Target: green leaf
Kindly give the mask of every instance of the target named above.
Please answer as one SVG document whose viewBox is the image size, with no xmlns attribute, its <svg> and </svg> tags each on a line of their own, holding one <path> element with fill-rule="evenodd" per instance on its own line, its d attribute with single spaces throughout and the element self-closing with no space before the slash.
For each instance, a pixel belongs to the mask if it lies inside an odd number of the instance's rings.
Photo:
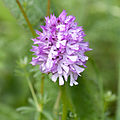
<svg viewBox="0 0 120 120">
<path fill-rule="evenodd" d="M 45 117 L 46 118 L 48 119 L 46 120 L 53 120 L 52 116 L 50 115 L 52 114 L 44 110 L 42 113 Z"/>
<path fill-rule="evenodd" d="M 22 113 L 23 114 L 34 112 L 36 109 L 33 107 L 28 107 L 24 106 L 26 107 L 21 107 L 17 108 L 17 111 Z"/>
<path fill-rule="evenodd" d="M 37 27 L 39 28 L 39 26 L 41 23 L 42 25 L 44 21 L 44 17 L 46 16 L 46 11 L 47 1 L 41 0 L 19 0 L 21 4 L 27 15 L 27 16 L 31 23 L 34 28 L 38 28 Z M 26 26 L 28 26 L 25 20 L 24 19 L 24 18 L 16 2 L 16 0 L 10 0 L 12 1 L 6 0 L 4 0 L 5 5 L 6 5 L 18 21 L 20 25 L 21 24 L 24 25 L 25 28 L 29 28 Z"/>
<path fill-rule="evenodd" d="M 32 98 L 29 98 L 28 101 L 30 104 L 31 105 L 34 107 L 36 107 L 35 103 Z"/>
</svg>

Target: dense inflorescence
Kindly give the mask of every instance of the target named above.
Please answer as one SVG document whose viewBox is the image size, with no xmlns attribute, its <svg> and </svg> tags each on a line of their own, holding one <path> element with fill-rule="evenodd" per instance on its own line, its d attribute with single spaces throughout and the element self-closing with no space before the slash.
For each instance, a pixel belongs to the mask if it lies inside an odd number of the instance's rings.
<svg viewBox="0 0 120 120">
<path fill-rule="evenodd" d="M 84 42 L 84 38 L 83 38 L 85 35 L 82 26 L 77 26 L 77 23 L 73 21 L 75 21 L 75 17 L 71 15 L 67 16 L 65 15 L 67 14 L 64 9 L 63 11 L 59 16 L 57 19 L 54 15 L 51 15 L 50 18 L 48 17 L 45 18 L 46 22 L 46 25 L 41 27 L 43 31 L 44 32 L 36 31 L 38 37 L 31 39 L 34 41 L 34 45 L 32 47 L 31 51 L 35 53 L 33 54 L 37 57 L 33 57 L 32 60 L 31 64 L 34 65 L 39 65 L 40 67 L 40 71 L 44 73 L 52 73 L 52 81 L 56 82 L 57 80 L 58 77 L 59 79 L 59 85 L 63 85 L 65 80 L 66 82 L 68 78 L 69 75 L 70 77 L 70 86 L 73 86 L 73 84 L 77 85 L 79 83 L 75 80 L 77 80 L 78 76 L 82 72 L 84 71 L 85 64 L 88 59 L 88 57 L 84 55 L 85 52 L 91 50 L 88 46 L 88 42 Z"/>
</svg>

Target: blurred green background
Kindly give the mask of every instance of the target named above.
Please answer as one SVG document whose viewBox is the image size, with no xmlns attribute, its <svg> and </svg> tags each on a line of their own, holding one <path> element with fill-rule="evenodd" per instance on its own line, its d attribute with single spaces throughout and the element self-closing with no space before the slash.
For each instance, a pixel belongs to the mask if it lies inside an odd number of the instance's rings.
<svg viewBox="0 0 120 120">
<path fill-rule="evenodd" d="M 57 16 L 61 13 L 64 8 L 67 12 L 69 14 L 76 16 L 76 20 L 79 25 L 83 26 L 86 34 L 86 41 L 89 41 L 90 46 L 93 50 L 86 54 L 91 58 L 87 63 L 88 67 L 83 74 L 83 77 L 79 78 L 79 86 L 75 86 L 70 88 L 71 95 L 78 115 L 81 119 L 79 120 L 101 120 L 102 106 L 104 110 L 105 98 L 100 101 L 101 95 L 105 96 L 110 90 L 114 95 L 118 96 L 116 100 L 112 101 L 108 107 L 104 112 L 106 116 L 105 120 L 115 120 L 116 110 L 118 108 L 117 101 L 119 101 L 118 90 L 119 69 L 120 59 L 119 60 L 120 52 L 120 0 L 58 0 L 51 0 L 50 11 Z M 25 120 L 30 119 L 27 115 L 23 115 L 16 111 L 17 107 L 28 105 L 28 98 L 31 96 L 26 80 L 21 78 L 16 75 L 17 62 L 20 58 L 24 58 L 24 56 L 28 56 L 30 62 L 31 56 L 30 49 L 32 44 L 31 40 L 32 36 L 26 23 L 17 5 L 15 0 L 1 0 L 0 3 L 0 120 L 17 120 L 21 119 Z M 39 29 L 39 25 L 44 24 L 44 16 L 46 16 L 47 10 L 47 0 L 20 0 L 20 1 L 26 12 L 31 23 L 35 29 Z M 47 108 L 49 112 L 54 102 L 57 95 L 57 89 L 56 84 L 52 83 L 50 80 L 46 80 L 45 91 L 51 99 L 51 103 Z"/>
</svg>

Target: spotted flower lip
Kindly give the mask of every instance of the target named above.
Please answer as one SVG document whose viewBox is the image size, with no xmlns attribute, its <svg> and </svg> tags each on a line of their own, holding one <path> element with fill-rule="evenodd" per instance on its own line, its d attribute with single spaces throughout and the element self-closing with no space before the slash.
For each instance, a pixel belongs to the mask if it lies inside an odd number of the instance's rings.
<svg viewBox="0 0 120 120">
<path fill-rule="evenodd" d="M 45 17 L 46 22 L 45 20 L 46 25 L 45 26 L 41 26 L 42 30 L 42 32 L 36 30 L 36 34 L 39 36 L 33 39 L 32 39 L 34 43 L 31 50 L 34 54 L 36 57 L 32 57 L 32 59 L 31 63 L 33 66 L 38 65 L 40 66 L 40 71 L 44 73 L 52 73 L 52 77 L 51 78 L 53 82 L 56 82 L 59 77 L 59 85 L 64 85 L 64 82 L 67 81 L 69 75 L 70 77 L 70 86 L 76 85 L 78 84 L 77 79 L 79 75 L 80 77 L 80 73 L 84 71 L 85 64 L 88 59 L 88 58 L 84 53 L 91 50 L 88 43 L 84 41 L 84 37 L 85 35 L 82 26 L 77 26 L 77 24 L 75 21 L 76 18 L 75 17 L 71 15 L 67 16 L 67 14 L 65 10 L 63 10 L 63 11 L 59 16 L 57 19 L 54 14 L 49 17 Z"/>
</svg>

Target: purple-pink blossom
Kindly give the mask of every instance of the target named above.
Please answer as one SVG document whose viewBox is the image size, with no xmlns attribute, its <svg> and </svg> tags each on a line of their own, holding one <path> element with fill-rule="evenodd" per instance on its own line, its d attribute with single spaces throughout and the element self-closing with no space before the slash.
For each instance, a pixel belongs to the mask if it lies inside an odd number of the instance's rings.
<svg viewBox="0 0 120 120">
<path fill-rule="evenodd" d="M 84 42 L 84 38 L 83 38 L 85 35 L 82 26 L 77 26 L 77 24 L 75 21 L 75 17 L 71 15 L 67 16 L 66 17 L 67 14 L 64 9 L 63 11 L 59 16 L 57 19 L 54 14 L 49 17 L 45 17 L 46 26 L 41 26 L 43 32 L 37 31 L 36 32 L 38 36 L 37 38 L 31 39 L 34 41 L 34 45 L 32 47 L 31 51 L 34 52 L 35 57 L 32 58 L 32 60 L 31 64 L 34 65 L 39 65 L 40 67 L 40 71 L 44 73 L 52 73 L 52 78 L 51 76 L 52 81 L 56 82 L 59 77 L 59 85 L 64 85 L 64 82 L 68 80 L 68 76 L 70 76 L 70 86 L 76 85 L 79 83 L 76 81 L 81 72 L 83 72 L 85 67 L 86 67 L 85 64 L 88 59 L 88 57 L 84 54 L 85 52 L 90 50 L 88 42 Z"/>
</svg>

